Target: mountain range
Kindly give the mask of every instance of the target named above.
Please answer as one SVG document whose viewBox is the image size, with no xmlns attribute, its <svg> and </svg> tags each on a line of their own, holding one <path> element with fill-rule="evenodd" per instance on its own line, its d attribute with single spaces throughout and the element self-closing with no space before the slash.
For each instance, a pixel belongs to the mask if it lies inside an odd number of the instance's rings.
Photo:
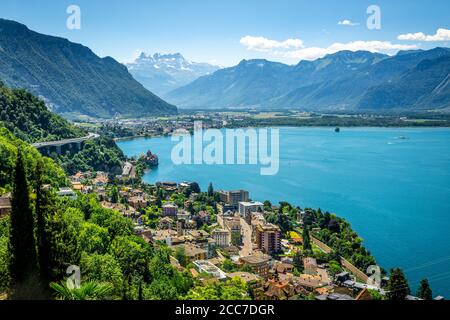
<svg viewBox="0 0 450 320">
<path fill-rule="evenodd" d="M 295 65 L 290 65 L 264 60 L 243 60 L 236 66 L 219 70 L 210 75 L 204 76 L 183 87 L 173 90 L 164 97 L 180 107 L 215 108 L 250 107 L 275 108 L 299 108 L 307 110 L 384 110 L 401 109 L 416 110 L 450 108 L 450 88 L 449 84 L 450 62 L 450 48 L 437 48 L 429 50 L 401 51 L 392 56 L 364 51 L 341 51 L 313 61 L 302 61 Z"/>
<path fill-rule="evenodd" d="M 0 79 L 8 86 L 14 88 L 24 88 L 43 99 L 51 110 L 61 114 L 70 114 L 85 115 L 93 117 L 110 117 L 114 116 L 135 117 L 169 114 L 177 113 L 176 107 L 166 102 L 146 89 L 132 77 L 125 66 L 110 57 L 100 58 L 85 46 L 71 42 L 66 39 L 41 34 L 30 30 L 24 25 L 14 21 L 0 19 Z"/>
<path fill-rule="evenodd" d="M 429 50 L 401 51 L 392 56 L 364 51 L 341 51 L 313 61 L 301 61 L 293 66 L 261 59 L 243 60 L 236 66 L 222 69 L 213 65 L 188 61 L 180 54 L 142 54 L 132 63 L 125 66 L 110 57 L 100 58 L 88 48 L 62 38 L 45 35 L 29 30 L 26 26 L 14 21 L 0 19 L 0 79 L 10 88 L 24 88 L 44 100 L 48 108 L 57 113 L 70 117 L 86 116 L 108 118 L 115 116 L 138 117 L 172 114 L 177 112 L 175 105 L 186 108 L 291 108 L 307 110 L 412 110 L 450 110 L 450 48 L 437 48 Z"/>
<path fill-rule="evenodd" d="M 139 57 L 134 61 L 126 65 L 130 73 L 142 84 L 149 90 L 162 97 L 168 92 L 188 84 L 201 76 L 208 75 L 220 69 L 220 67 L 206 63 L 199 63 L 190 61 L 184 58 L 180 53 L 170 54 L 162 54 L 156 53 L 152 55 L 141 53 Z"/>
</svg>

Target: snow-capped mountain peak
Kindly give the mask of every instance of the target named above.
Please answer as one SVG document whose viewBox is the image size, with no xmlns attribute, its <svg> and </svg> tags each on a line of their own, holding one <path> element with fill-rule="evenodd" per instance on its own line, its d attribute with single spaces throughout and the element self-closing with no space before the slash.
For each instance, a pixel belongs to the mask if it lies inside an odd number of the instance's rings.
<svg viewBox="0 0 450 320">
<path fill-rule="evenodd" d="M 164 54 L 158 53 L 150 54 L 142 52 L 134 62 L 127 64 L 128 69 L 133 76 L 147 88 L 151 91 L 157 94 L 162 95 L 170 91 L 187 84 L 202 76 L 210 74 L 221 68 L 205 63 L 199 63 L 188 60 L 181 53 L 174 53 Z"/>
</svg>

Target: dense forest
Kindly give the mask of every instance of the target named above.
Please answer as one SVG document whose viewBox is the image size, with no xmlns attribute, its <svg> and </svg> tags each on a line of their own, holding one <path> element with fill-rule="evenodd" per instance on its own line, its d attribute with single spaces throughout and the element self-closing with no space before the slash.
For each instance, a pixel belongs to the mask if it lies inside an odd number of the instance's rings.
<svg viewBox="0 0 450 320">
<path fill-rule="evenodd" d="M 44 102 L 23 89 L 10 89 L 4 86 L 3 82 L 0 81 L 0 125 L 7 128 L 17 137 L 28 142 L 33 142 L 52 141 L 69 138 L 80 137 L 87 134 L 84 131 L 72 125 L 64 119 L 48 110 Z"/>
<path fill-rule="evenodd" d="M 29 143 L 58 140 L 83 136 L 87 135 L 87 132 L 48 110 L 44 102 L 23 89 L 8 89 L 0 80 L 0 127 L 5 127 L 18 138 Z M 56 161 L 67 173 L 72 174 L 78 171 L 86 171 L 90 170 L 103 171 L 119 174 L 121 170 L 121 164 L 125 157 L 122 152 L 111 138 L 101 137 L 97 139 L 85 142 L 81 151 L 74 153 L 69 153 L 61 155 L 53 153 L 49 156 Z"/>
<path fill-rule="evenodd" d="M 81 291 L 93 286 L 96 290 L 89 289 L 86 298 L 110 298 L 137 299 L 138 295 L 150 299 L 175 299 L 187 293 L 192 285 L 192 280 L 189 275 L 177 271 L 169 263 L 168 251 L 164 248 L 154 249 L 139 237 L 134 235 L 132 222 L 115 211 L 102 208 L 94 196 L 81 196 L 76 200 L 58 198 L 54 192 L 54 188 L 43 188 L 44 182 L 58 183 L 42 174 L 41 158 L 37 160 L 34 167 L 23 165 L 24 152 L 21 150 L 15 161 L 12 196 L 13 209 L 11 216 L 0 220 L 0 291 L 8 290 L 12 297 L 21 298 L 51 297 L 53 294 L 62 299 L 75 298 L 66 295 L 69 290 L 60 282 L 66 275 L 66 269 L 71 265 L 79 265 L 82 271 L 83 284 Z M 35 177 L 32 183 L 28 182 L 27 176 Z M 22 243 L 29 239 L 26 248 Z M 50 283 L 55 292 L 50 291 Z M 30 190 L 30 197 L 25 191 Z"/>
<path fill-rule="evenodd" d="M 122 162 L 126 159 L 122 151 L 115 143 L 113 139 L 105 137 L 101 137 L 94 140 L 90 140 L 85 142 L 81 151 L 74 154 L 69 152 L 65 154 L 61 155 L 54 153 L 50 154 L 50 157 L 54 159 L 68 174 L 74 174 L 79 171 L 103 171 L 115 174 L 120 174 L 121 172 Z"/>
<path fill-rule="evenodd" d="M 98 299 L 123 299 L 127 300 L 154 299 L 237 299 L 248 298 L 248 289 L 245 284 L 234 279 L 218 284 L 214 283 L 198 286 L 188 271 L 180 271 L 171 265 L 169 259 L 170 249 L 164 245 L 152 246 L 134 234 L 132 221 L 116 211 L 103 208 L 99 203 L 95 195 L 79 195 L 76 200 L 56 196 L 55 189 L 63 183 L 60 169 L 50 160 L 28 151 L 34 150 L 3 129 L 2 136 L 3 147 L 7 140 L 12 140 L 10 157 L 13 164 L 13 175 L 3 182 L 12 193 L 12 215 L 0 219 L 0 293 L 7 292 L 11 299 L 47 299 L 51 298 L 73 300 Z M 67 276 L 67 269 L 75 265 L 80 267 L 81 287 L 72 289 L 63 281 Z"/>
<path fill-rule="evenodd" d="M 51 159 L 46 157 L 42 157 L 40 153 L 33 147 L 13 135 L 8 129 L 0 127 L 0 157 L 2 161 L 0 161 L 0 193 L 8 192 L 12 190 L 12 177 L 18 152 L 18 150 L 22 150 L 23 156 L 23 160 L 26 170 L 27 178 L 30 183 L 34 183 L 35 180 L 34 169 L 39 161 L 41 166 L 48 183 L 52 183 L 56 187 L 66 186 L 68 182 L 64 171 Z"/>
</svg>

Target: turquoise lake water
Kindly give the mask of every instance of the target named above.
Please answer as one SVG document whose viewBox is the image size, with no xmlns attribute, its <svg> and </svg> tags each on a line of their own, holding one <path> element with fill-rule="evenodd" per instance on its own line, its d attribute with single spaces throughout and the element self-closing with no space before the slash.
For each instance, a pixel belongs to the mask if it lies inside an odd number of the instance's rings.
<svg viewBox="0 0 450 320">
<path fill-rule="evenodd" d="M 160 157 L 160 166 L 145 175 L 144 181 L 151 183 L 158 181 L 197 181 L 204 190 L 211 181 L 216 189 L 247 189 L 253 200 L 287 201 L 302 207 L 312 207 L 333 212 L 347 219 L 362 238 L 366 247 L 372 252 L 380 265 L 386 269 L 399 266 L 406 272 L 414 294 L 420 280 L 425 277 L 429 279 L 434 295 L 440 294 L 450 298 L 450 129 L 414 128 L 343 128 L 339 134 L 328 128 L 280 128 L 280 166 L 278 174 L 273 176 L 260 176 L 260 166 L 250 165 L 174 165 L 171 160 L 171 150 L 176 143 L 170 137 L 154 138 L 140 138 L 118 142 L 119 147 L 129 156 L 137 155 L 150 150 Z"/>
</svg>

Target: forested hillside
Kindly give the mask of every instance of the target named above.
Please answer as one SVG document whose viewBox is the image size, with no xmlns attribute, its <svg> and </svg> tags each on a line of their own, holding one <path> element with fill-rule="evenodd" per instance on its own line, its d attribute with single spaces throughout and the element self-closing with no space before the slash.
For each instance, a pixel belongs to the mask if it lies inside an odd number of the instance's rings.
<svg viewBox="0 0 450 320">
<path fill-rule="evenodd" d="M 52 159 L 42 156 L 35 148 L 14 136 L 8 129 L 0 127 L 0 194 L 12 190 L 11 182 L 18 150 L 21 150 L 24 157 L 24 163 L 27 174 L 27 178 L 30 183 L 34 183 L 35 179 L 34 170 L 38 163 L 42 164 L 42 169 L 47 183 L 51 183 L 56 186 L 65 186 L 67 183 L 67 179 L 63 169 L 58 166 Z"/>
<path fill-rule="evenodd" d="M 0 125 L 7 128 L 17 137 L 28 142 L 35 142 L 50 141 L 78 137 L 85 135 L 84 131 L 72 125 L 66 120 L 48 110 L 43 101 L 37 98 L 28 92 L 22 89 L 10 89 L 4 86 L 4 83 L 0 81 Z"/>
<path fill-rule="evenodd" d="M 134 235 L 132 222 L 115 211 L 102 208 L 94 195 L 90 196 L 79 196 L 77 200 L 59 198 L 54 194 L 55 189 L 65 184 L 66 178 L 63 171 L 50 159 L 42 157 L 33 147 L 15 137 L 3 127 L 0 131 L 0 151 L 2 160 L 0 170 L 0 195 L 7 191 L 12 191 L 12 211 L 10 215 L 0 219 L 0 293 L 6 292 L 11 299 L 42 299 L 54 297 L 60 299 L 114 299 L 177 299 L 187 294 L 193 283 L 189 274 L 180 272 L 170 265 L 168 252 L 166 248 L 154 249 L 139 237 Z M 62 281 L 66 275 L 66 268 L 71 265 L 79 265 L 82 271 L 82 288 L 78 291 L 69 291 Z"/>
<path fill-rule="evenodd" d="M 35 97 L 23 89 L 9 89 L 0 83 L 0 125 L 6 128 L 18 138 L 31 143 L 34 142 L 51 141 L 83 136 L 87 134 L 87 132 L 75 126 L 60 116 L 53 113 L 47 109 L 43 101 Z M 113 173 L 120 173 L 122 161 L 126 158 L 122 152 L 111 138 L 105 137 L 101 137 L 97 139 L 85 142 L 81 151 L 74 153 L 70 153 L 59 155 L 51 152 L 50 157 L 56 161 L 67 173 L 72 174 L 78 171 L 87 171 L 91 170 L 112 172 Z M 36 153 L 37 149 L 32 152 Z"/>
</svg>

